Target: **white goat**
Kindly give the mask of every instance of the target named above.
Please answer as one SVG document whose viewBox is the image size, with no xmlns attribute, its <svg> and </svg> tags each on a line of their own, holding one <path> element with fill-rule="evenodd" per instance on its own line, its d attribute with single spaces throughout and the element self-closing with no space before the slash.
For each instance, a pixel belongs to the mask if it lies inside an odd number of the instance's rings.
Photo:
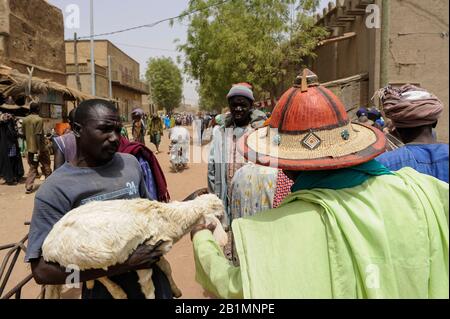
<svg viewBox="0 0 450 319">
<path fill-rule="evenodd" d="M 215 221 L 217 226 L 214 235 L 220 246 L 224 246 L 227 241 L 227 236 L 217 218 L 222 218 L 224 211 L 222 201 L 215 195 L 207 194 L 190 201 L 165 203 L 143 199 L 121 200 L 115 200 L 100 202 L 92 202 L 72 210 L 56 223 L 44 242 L 42 249 L 43 259 L 48 262 L 54 262 L 64 267 L 75 265 L 81 270 L 96 269 L 107 269 L 111 266 L 124 263 L 140 244 L 154 245 L 161 241 L 165 242 L 159 249 L 166 253 L 180 239 L 191 230 L 194 225 L 202 221 L 206 222 Z M 137 270 L 142 291 L 148 300 L 154 298 L 154 288 L 151 278 L 153 270 Z M 104 276 L 98 279 L 108 290 L 115 299 L 123 299 L 127 297 L 124 291 L 116 284 Z M 157 264 L 166 275 L 171 285 L 172 292 L 176 298 L 182 295 L 173 280 L 169 263 L 162 257 Z M 46 298 L 60 298 L 61 286 L 47 286 Z M 92 289 L 94 282 L 87 282 L 87 288 Z"/>
</svg>

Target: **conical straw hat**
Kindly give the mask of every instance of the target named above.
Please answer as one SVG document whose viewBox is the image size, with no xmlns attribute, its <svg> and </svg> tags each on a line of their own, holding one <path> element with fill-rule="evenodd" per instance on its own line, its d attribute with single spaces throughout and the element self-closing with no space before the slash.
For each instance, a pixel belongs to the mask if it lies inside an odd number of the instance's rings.
<svg viewBox="0 0 450 319">
<path fill-rule="evenodd" d="M 344 106 L 340 100 L 330 91 L 318 83 L 317 76 L 309 70 L 305 69 L 301 78 L 297 78 L 295 85 L 284 93 L 275 107 L 268 126 L 246 134 L 238 141 L 238 150 L 248 160 L 262 165 L 275 167 L 288 170 L 323 170 L 336 169 L 353 166 L 369 161 L 385 151 L 386 139 L 383 132 L 374 127 L 350 122 Z"/>
</svg>

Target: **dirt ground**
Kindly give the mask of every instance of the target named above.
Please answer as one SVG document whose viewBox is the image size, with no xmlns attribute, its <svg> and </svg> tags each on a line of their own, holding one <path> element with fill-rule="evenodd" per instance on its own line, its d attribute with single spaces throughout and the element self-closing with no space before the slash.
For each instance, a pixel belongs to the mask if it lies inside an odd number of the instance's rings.
<svg viewBox="0 0 450 319">
<path fill-rule="evenodd" d="M 11 243 L 20 241 L 28 231 L 29 226 L 25 226 L 23 222 L 30 221 L 32 213 L 35 192 L 26 196 L 24 183 L 14 186 L 6 186 L 0 178 L 0 246 Z M 172 200 L 181 200 L 196 190 L 206 186 L 207 163 L 198 164 L 190 163 L 188 168 L 180 173 L 171 172 L 169 160 L 167 131 L 165 131 L 160 148 L 161 152 L 157 157 L 166 177 L 170 194 Z M 208 298 L 208 295 L 195 280 L 195 270 L 191 240 L 187 235 L 175 245 L 166 257 L 171 264 L 174 278 L 183 293 L 182 298 Z M 5 293 L 31 272 L 28 265 L 23 262 L 24 257 L 23 252 L 19 257 L 17 265 L 6 288 Z M 22 290 L 22 298 L 36 298 L 40 292 L 40 288 L 33 280 Z M 150 143 L 147 136 L 146 143 L 152 151 L 156 151 L 154 145 Z M 6 251 L 0 251 L 0 262 L 2 261 Z M 35 185 L 41 185 L 44 181 L 36 180 Z M 28 172 L 28 166 L 24 160 L 25 171 Z M 76 297 L 76 294 L 67 294 L 67 297 Z"/>
</svg>

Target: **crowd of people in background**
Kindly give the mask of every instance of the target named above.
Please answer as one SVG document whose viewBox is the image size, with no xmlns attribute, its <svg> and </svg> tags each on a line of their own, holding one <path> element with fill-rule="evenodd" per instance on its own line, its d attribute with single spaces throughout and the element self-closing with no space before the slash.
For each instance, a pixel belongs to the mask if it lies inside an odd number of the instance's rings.
<svg viewBox="0 0 450 319">
<path fill-rule="evenodd" d="M 7 185 L 17 185 L 20 181 L 24 174 L 24 171 L 21 154 L 19 146 L 19 136 L 18 120 L 11 113 L 5 113 L 0 111 L 0 177 L 3 177 Z"/>
<path fill-rule="evenodd" d="M 30 114 L 26 116 L 16 116 L 14 111 L 0 108 L 0 175 L 7 185 L 17 185 L 25 175 L 26 179 L 25 184 L 25 190 L 27 194 L 32 193 L 34 189 L 34 181 L 36 177 L 45 179 L 54 171 L 66 162 L 70 162 L 76 156 L 76 148 L 73 117 L 75 109 L 71 110 L 67 116 L 67 127 L 58 135 L 54 128 L 50 131 L 44 131 L 43 119 L 40 115 L 40 103 L 33 102 L 28 105 Z M 200 128 L 200 138 L 208 144 L 213 138 L 213 130 L 223 126 L 225 117 L 230 116 L 230 111 L 220 115 L 216 112 L 180 113 L 158 114 L 149 114 L 139 107 L 133 109 L 130 115 L 130 131 L 127 127 L 124 115 L 120 117 L 122 124 L 120 135 L 128 140 L 145 145 L 145 136 L 149 135 L 149 139 L 156 149 L 155 154 L 158 154 L 162 136 L 176 126 L 191 127 L 196 120 Z M 28 174 L 25 174 L 22 158 L 25 157 L 30 168 Z M 50 155 L 54 156 L 53 167 L 51 167 Z"/>
<path fill-rule="evenodd" d="M 43 118 L 39 116 L 40 108 L 39 104 L 33 102 L 29 104 L 29 115 L 21 119 L 16 118 L 12 112 L 0 111 L 0 146 L 1 150 L 0 155 L 0 177 L 3 177 L 7 185 L 15 185 L 20 182 L 24 174 L 24 170 L 22 160 L 22 156 L 26 157 L 29 168 L 25 183 L 25 192 L 28 194 L 33 192 L 35 179 L 40 175 L 38 170 L 40 164 L 42 175 L 46 178 L 52 173 L 50 156 L 51 150 L 51 146 L 44 131 L 43 122 Z"/>
</svg>

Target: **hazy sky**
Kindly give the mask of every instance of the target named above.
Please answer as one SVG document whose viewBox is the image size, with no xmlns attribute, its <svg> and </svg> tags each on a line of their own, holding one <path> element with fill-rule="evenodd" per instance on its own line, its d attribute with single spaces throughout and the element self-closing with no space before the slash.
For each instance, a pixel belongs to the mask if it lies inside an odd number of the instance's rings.
<svg viewBox="0 0 450 319">
<path fill-rule="evenodd" d="M 184 0 L 94 0 L 94 34 L 105 33 L 145 24 L 150 24 L 159 20 L 176 16 L 186 9 L 189 1 Z M 145 73 L 147 62 L 150 57 L 168 56 L 176 62 L 176 58 L 182 54 L 176 51 L 175 38 L 185 43 L 187 26 L 177 22 L 171 27 L 168 22 L 164 22 L 154 27 L 138 29 L 113 35 L 99 37 L 98 39 L 108 39 L 130 56 L 139 62 L 141 75 Z M 60 8 L 66 19 L 70 11 L 70 5 L 76 4 L 80 10 L 80 25 L 78 29 L 70 28 L 66 25 L 65 34 L 66 39 L 73 38 L 73 33 L 77 32 L 78 36 L 88 36 L 90 32 L 90 0 L 49 0 L 47 1 Z M 184 82 L 184 96 L 187 104 L 196 104 L 199 96 L 195 90 L 195 83 Z M 324 5 L 328 2 L 321 0 Z"/>
</svg>

